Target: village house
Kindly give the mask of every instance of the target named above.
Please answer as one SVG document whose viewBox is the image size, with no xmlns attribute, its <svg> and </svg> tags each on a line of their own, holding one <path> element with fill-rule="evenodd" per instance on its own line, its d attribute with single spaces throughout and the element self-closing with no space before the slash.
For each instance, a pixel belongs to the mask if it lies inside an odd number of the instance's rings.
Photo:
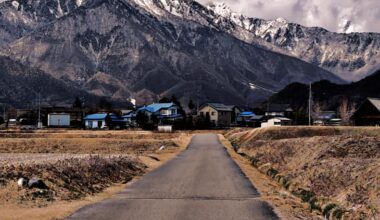
<svg viewBox="0 0 380 220">
<path fill-rule="evenodd" d="M 95 114 L 91 114 L 84 117 L 85 127 L 88 129 L 103 129 L 107 127 L 106 123 L 107 115 L 109 114 L 105 113 L 97 113 Z"/>
<path fill-rule="evenodd" d="M 218 103 L 206 103 L 199 108 L 198 115 L 201 117 L 209 118 L 211 123 L 217 127 L 230 127 L 235 113 L 233 107 L 234 109 L 234 106 L 226 105 Z"/>
<path fill-rule="evenodd" d="M 353 117 L 356 126 L 380 126 L 380 99 L 376 98 L 367 98 L 359 107 L 355 113 Z"/>
<path fill-rule="evenodd" d="M 229 106 L 230 106 L 232 110 L 231 119 L 231 124 L 234 125 L 238 125 L 238 124 L 237 120 L 242 111 L 238 106 L 230 105 L 226 105 Z"/>
<path fill-rule="evenodd" d="M 237 120 L 238 125 L 242 126 L 259 127 L 260 127 L 262 118 L 263 120 L 263 116 L 258 116 L 254 113 L 250 111 L 244 111 L 246 112 L 242 112 L 238 115 Z"/>
<path fill-rule="evenodd" d="M 313 124 L 315 125 L 324 126 L 336 126 L 341 125 L 341 119 L 337 118 L 337 115 L 335 111 L 322 111 L 314 120 Z"/>
<path fill-rule="evenodd" d="M 265 112 L 265 116 L 268 118 L 275 117 L 288 117 L 288 118 L 292 117 L 292 114 L 294 111 L 290 106 L 289 104 L 269 104 Z"/>
<path fill-rule="evenodd" d="M 265 122 L 262 122 L 261 125 L 262 128 L 277 126 L 277 127 L 282 126 L 288 126 L 292 124 L 292 120 L 288 118 L 282 117 L 276 117 L 269 119 Z"/>
<path fill-rule="evenodd" d="M 179 114 L 179 106 L 178 106 L 174 103 L 154 103 L 147 106 L 142 107 L 137 110 L 137 112 L 143 112 L 147 114 L 151 120 L 155 117 L 157 118 L 160 124 L 165 122 L 166 121 L 175 121 L 183 118 L 181 114 Z"/>
<path fill-rule="evenodd" d="M 137 126 L 136 117 L 136 112 L 132 110 L 128 110 L 130 111 L 122 111 L 121 117 L 122 117 L 125 124 L 125 127 L 135 127 Z"/>
</svg>

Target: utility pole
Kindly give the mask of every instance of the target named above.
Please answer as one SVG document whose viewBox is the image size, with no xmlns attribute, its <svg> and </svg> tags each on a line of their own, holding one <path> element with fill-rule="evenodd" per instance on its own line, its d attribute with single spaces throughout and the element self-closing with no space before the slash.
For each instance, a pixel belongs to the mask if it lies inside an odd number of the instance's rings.
<svg viewBox="0 0 380 220">
<path fill-rule="evenodd" d="M 312 85 L 310 81 L 309 88 L 309 93 L 308 108 L 308 112 L 309 126 L 311 126 L 311 113 L 312 109 L 311 111 L 312 107 Z"/>
<path fill-rule="evenodd" d="M 86 128 L 85 121 L 84 122 L 85 112 L 85 98 L 86 97 L 82 96 L 82 101 L 81 99 L 82 103 L 81 107 L 82 109 L 82 116 L 81 120 L 83 128 Z"/>
<path fill-rule="evenodd" d="M 41 119 L 41 95 L 39 91 L 38 96 L 38 121 L 37 128 L 42 128 Z"/>
<path fill-rule="evenodd" d="M 6 118 L 5 120 L 6 114 L 6 107 L 4 103 L 3 105 L 3 119 L 5 122 Z"/>
</svg>

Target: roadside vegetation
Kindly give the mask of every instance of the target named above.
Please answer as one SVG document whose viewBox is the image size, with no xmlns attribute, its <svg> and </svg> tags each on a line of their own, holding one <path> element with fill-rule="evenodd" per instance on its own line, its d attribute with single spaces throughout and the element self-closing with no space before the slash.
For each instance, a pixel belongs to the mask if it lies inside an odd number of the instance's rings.
<svg viewBox="0 0 380 220">
<path fill-rule="evenodd" d="M 379 217 L 380 205 L 380 189 L 378 184 L 380 175 L 380 129 L 376 128 L 340 127 L 281 127 L 279 128 L 255 129 L 236 129 L 229 131 L 226 135 L 229 139 L 238 153 L 244 156 L 259 170 L 281 184 L 287 190 L 309 204 L 310 211 L 318 213 L 323 216 L 338 219 L 375 219 Z"/>
<path fill-rule="evenodd" d="M 82 203 L 89 196 L 94 196 L 115 185 L 124 184 L 150 170 L 176 155 L 187 145 L 191 138 L 191 134 L 179 133 L 159 133 L 143 131 L 109 131 L 42 130 L 32 132 L 12 131 L 0 132 L 0 211 L 5 219 L 14 219 L 16 215 L 22 218 L 26 216 L 30 219 L 48 219 L 56 216 L 65 216 L 79 206 L 70 204 Z M 41 180 L 47 187 L 42 188 L 36 187 L 22 187 L 17 184 L 20 178 Z M 55 205 L 63 202 L 62 210 L 63 213 L 51 210 Z M 39 210 L 35 214 L 32 210 L 42 206 L 44 211 Z M 40 213 L 51 212 L 50 216 Z"/>
</svg>

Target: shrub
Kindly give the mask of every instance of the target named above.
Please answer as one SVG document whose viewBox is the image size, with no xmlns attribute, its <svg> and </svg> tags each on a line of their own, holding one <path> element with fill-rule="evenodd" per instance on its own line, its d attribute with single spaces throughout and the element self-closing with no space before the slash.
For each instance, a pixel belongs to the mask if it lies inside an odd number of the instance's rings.
<svg viewBox="0 0 380 220">
<path fill-rule="evenodd" d="M 337 208 L 337 205 L 333 203 L 326 205 L 323 209 L 322 214 L 325 216 L 329 217 L 330 215 L 330 211 L 332 211 L 336 206 Z"/>
</svg>

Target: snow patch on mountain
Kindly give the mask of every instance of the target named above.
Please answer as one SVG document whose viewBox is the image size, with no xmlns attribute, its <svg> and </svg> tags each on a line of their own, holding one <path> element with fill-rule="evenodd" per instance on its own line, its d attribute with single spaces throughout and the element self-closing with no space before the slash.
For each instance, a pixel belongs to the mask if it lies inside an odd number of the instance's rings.
<svg viewBox="0 0 380 220">
<path fill-rule="evenodd" d="M 12 5 L 16 8 L 16 11 L 18 9 L 20 4 L 18 4 L 20 3 L 16 1 L 12 1 Z"/>
</svg>

